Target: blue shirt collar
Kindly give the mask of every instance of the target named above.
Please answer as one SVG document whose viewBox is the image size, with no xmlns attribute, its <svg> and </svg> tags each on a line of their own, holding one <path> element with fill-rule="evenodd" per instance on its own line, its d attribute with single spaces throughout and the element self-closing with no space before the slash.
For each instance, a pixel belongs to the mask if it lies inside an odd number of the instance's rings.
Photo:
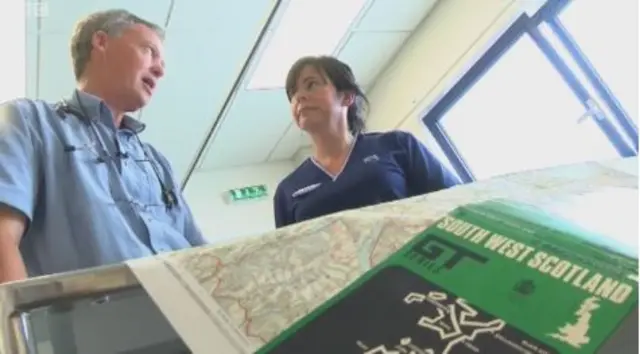
<svg viewBox="0 0 640 354">
<path fill-rule="evenodd" d="M 110 126 L 114 126 L 113 116 L 110 110 L 102 99 L 88 93 L 77 90 L 76 89 L 67 103 L 80 112 L 85 111 L 90 118 L 99 118 L 102 122 Z M 134 118 L 129 115 L 125 115 L 122 120 L 120 129 L 126 129 L 138 134 L 142 132 L 146 128 L 145 124 Z M 78 117 L 82 119 L 88 117 Z"/>
</svg>

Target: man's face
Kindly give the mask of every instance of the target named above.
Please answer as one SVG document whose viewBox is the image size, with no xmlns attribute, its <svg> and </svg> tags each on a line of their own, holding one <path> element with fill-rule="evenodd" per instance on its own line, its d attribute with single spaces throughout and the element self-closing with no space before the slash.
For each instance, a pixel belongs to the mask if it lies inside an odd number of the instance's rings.
<svg viewBox="0 0 640 354">
<path fill-rule="evenodd" d="M 113 95 L 115 108 L 124 112 L 130 112 L 137 111 L 148 103 L 155 90 L 157 84 L 164 73 L 163 46 L 162 39 L 155 31 L 141 24 L 137 24 L 125 29 L 119 36 L 108 36 L 104 33 L 95 33 L 93 40 L 94 55 L 98 56 L 102 73 L 98 74 L 103 77 L 105 84 Z"/>
</svg>

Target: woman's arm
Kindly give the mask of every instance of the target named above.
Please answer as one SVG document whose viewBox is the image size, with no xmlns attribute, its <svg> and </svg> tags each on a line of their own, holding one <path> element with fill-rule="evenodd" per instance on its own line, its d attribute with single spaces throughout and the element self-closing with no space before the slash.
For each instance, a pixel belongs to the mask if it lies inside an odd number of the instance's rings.
<svg viewBox="0 0 640 354">
<path fill-rule="evenodd" d="M 289 206 L 289 199 L 280 184 L 276 189 L 275 194 L 273 200 L 273 204 L 275 223 L 275 227 L 278 228 L 284 227 L 294 223 L 293 217 L 291 214 Z"/>
<path fill-rule="evenodd" d="M 413 196 L 420 195 L 433 192 L 452 187 L 461 183 L 458 177 L 450 171 L 413 135 L 406 132 L 401 132 L 401 138 L 406 147 L 408 156 L 409 168 L 406 172 L 410 195 Z"/>
</svg>

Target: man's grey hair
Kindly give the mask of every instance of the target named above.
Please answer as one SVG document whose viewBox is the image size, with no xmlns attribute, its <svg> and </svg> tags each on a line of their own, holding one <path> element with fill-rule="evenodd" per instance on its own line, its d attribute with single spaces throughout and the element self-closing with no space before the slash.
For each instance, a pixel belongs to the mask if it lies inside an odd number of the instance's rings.
<svg viewBox="0 0 640 354">
<path fill-rule="evenodd" d="M 143 25 L 153 30 L 163 39 L 164 37 L 164 30 L 159 26 L 143 19 L 123 9 L 114 9 L 94 13 L 79 21 L 75 26 L 71 41 L 71 55 L 73 64 L 75 79 L 79 80 L 83 74 L 89 60 L 92 49 L 92 41 L 93 35 L 97 32 L 102 31 L 111 36 L 119 36 L 123 31 L 132 26 L 139 24 Z"/>
</svg>

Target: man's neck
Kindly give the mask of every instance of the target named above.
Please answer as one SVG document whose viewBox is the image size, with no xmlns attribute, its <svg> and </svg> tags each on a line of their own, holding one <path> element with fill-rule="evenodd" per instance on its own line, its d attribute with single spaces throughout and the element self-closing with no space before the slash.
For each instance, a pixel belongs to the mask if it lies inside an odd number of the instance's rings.
<svg viewBox="0 0 640 354">
<path fill-rule="evenodd" d="M 108 93 L 98 85 L 93 84 L 88 80 L 83 80 L 78 83 L 78 90 L 92 95 L 101 99 L 109 108 L 113 116 L 115 126 L 119 127 L 123 119 L 125 114 L 115 109 L 112 104 L 110 104 L 111 99 Z"/>
</svg>

